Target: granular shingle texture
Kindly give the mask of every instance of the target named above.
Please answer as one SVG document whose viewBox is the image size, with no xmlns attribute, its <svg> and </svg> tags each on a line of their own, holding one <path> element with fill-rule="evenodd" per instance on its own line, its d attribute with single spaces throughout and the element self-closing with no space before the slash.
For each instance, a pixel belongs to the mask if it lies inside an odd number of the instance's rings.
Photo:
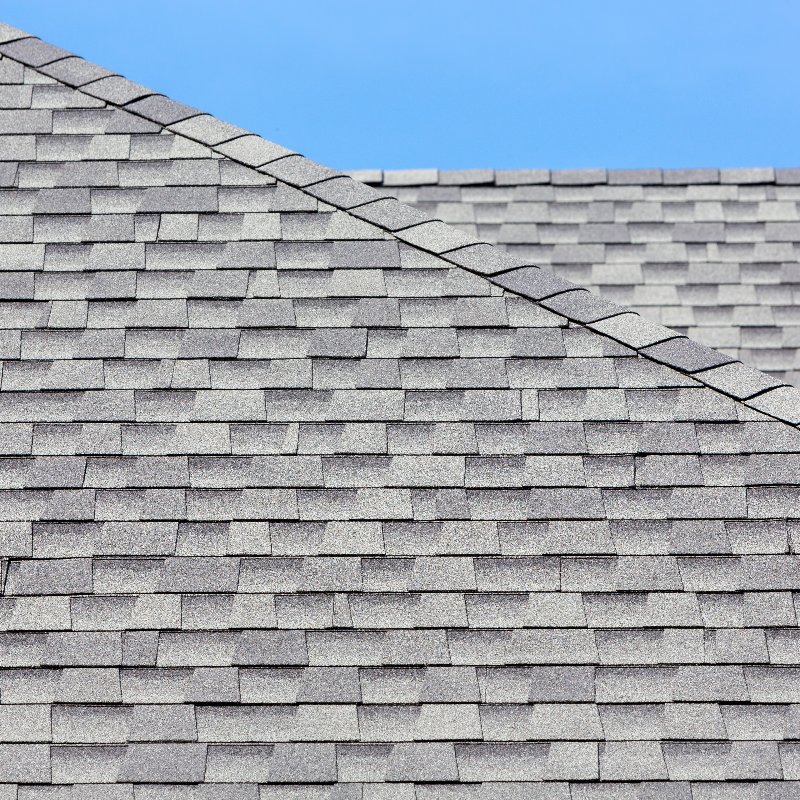
<svg viewBox="0 0 800 800">
<path fill-rule="evenodd" d="M 120 79 L 88 93 L 99 71 L 34 42 L 0 58 L 0 75 L 16 105 L 4 112 L 0 295 L 0 792 L 1 800 L 455 800 L 761 800 L 796 797 L 800 789 L 800 646 L 796 612 L 800 578 L 800 404 L 795 391 L 619 307 L 456 234 L 282 149 L 243 143 L 264 162 L 255 169 L 216 149 L 249 134 L 190 111 Z M 343 211 L 356 197 L 381 208 L 373 215 Z M 0 42 L 28 41 L 28 35 L 0 25 Z M 85 93 L 58 79 L 60 62 Z"/>
<path fill-rule="evenodd" d="M 792 384 L 800 384 L 800 169 L 732 169 L 724 170 L 570 170 L 359 171 L 352 173 L 388 194 L 458 228 L 615 301 L 632 307 L 645 316 Z"/>
</svg>

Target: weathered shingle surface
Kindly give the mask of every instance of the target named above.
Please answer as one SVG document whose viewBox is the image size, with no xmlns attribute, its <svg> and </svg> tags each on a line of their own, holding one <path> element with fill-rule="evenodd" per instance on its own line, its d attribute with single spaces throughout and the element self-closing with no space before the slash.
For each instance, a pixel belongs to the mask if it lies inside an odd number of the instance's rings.
<svg viewBox="0 0 800 800">
<path fill-rule="evenodd" d="M 800 386 L 800 169 L 726 169 L 720 170 L 480 170 L 446 171 L 429 170 L 361 171 L 353 174 L 389 194 L 433 216 L 617 302 L 634 308 L 645 316 L 786 381 Z"/>
<path fill-rule="evenodd" d="M 800 793 L 800 647 L 796 611 L 800 577 L 800 408 L 795 391 L 564 282 L 423 220 L 318 166 L 247 139 L 242 158 L 265 159 L 256 169 L 216 150 L 249 135 L 118 79 L 32 39 L 1 58 L 2 237 L 0 249 L 0 797 L 4 800 L 389 800 L 656 800 L 786 800 Z M 28 41 L 26 34 L 0 26 L 0 42 Z"/>
</svg>

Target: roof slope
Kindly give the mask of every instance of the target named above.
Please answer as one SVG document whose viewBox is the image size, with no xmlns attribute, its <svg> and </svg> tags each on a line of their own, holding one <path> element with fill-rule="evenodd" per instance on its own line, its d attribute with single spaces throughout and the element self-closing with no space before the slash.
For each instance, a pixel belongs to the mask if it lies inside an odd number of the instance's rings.
<svg viewBox="0 0 800 800">
<path fill-rule="evenodd" d="M 800 384 L 800 169 L 644 170 L 482 170 L 444 171 L 430 170 L 360 171 L 351 174 L 426 212 L 496 245 L 515 256 L 528 259 L 615 302 L 626 304 L 651 319 L 795 385 Z"/>
<path fill-rule="evenodd" d="M 285 798 L 355 800 L 467 798 L 785 798 L 799 790 L 797 620 L 800 438 L 797 393 L 536 268 L 524 265 L 368 188 L 250 134 L 149 92 L 12 29 L 1 28 L 2 219 L 0 469 L 0 798 Z"/>
</svg>

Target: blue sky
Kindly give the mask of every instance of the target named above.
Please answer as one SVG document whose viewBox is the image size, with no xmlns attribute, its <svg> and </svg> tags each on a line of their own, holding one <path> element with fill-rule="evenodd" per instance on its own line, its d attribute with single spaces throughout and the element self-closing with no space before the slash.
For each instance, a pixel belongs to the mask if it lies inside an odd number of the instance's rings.
<svg viewBox="0 0 800 800">
<path fill-rule="evenodd" d="M 800 94 L 797 52 L 800 39 L 800 4 L 794 0 L 547 0 L 290 0 L 134 0 L 1 0 L 0 18 L 143 84 L 254 131 L 336 168 L 440 168 L 794 166 L 800 164 Z"/>
</svg>

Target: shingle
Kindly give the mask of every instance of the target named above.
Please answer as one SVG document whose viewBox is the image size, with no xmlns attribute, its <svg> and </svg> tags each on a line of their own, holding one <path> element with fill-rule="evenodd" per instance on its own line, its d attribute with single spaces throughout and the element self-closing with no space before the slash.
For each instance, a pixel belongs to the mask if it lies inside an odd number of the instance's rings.
<svg viewBox="0 0 800 800">
<path fill-rule="evenodd" d="M 731 357 L 686 338 L 680 337 L 645 347 L 641 352 L 657 361 L 690 373 L 700 371 L 734 361 Z"/>
<path fill-rule="evenodd" d="M 3 54 L 32 67 L 39 67 L 71 55 L 69 52 L 36 38 L 30 37 L 16 40 L 0 45 L 0 50 Z"/>
<path fill-rule="evenodd" d="M 53 768 L 53 779 L 60 783 L 73 783 L 90 778 L 91 782 L 138 781 L 145 779 L 168 782 L 196 781 L 202 778 L 205 763 L 206 749 L 205 745 L 158 743 L 103 746 L 54 746 L 52 750 Z"/>
<path fill-rule="evenodd" d="M 274 177 L 295 186 L 304 187 L 341 174 L 327 167 L 309 160 L 299 155 L 288 155 L 265 164 L 263 170 Z"/>
<path fill-rule="evenodd" d="M 5 43 L 15 41 L 21 39 L 34 38 L 22 30 L 10 25 L 6 23 L 0 23 L 0 42 Z"/>
<path fill-rule="evenodd" d="M 269 741 L 275 742 L 288 741 L 346 741 L 358 738 L 358 726 L 355 707 L 343 705 L 312 705 L 290 706 L 273 705 L 269 706 L 203 707 L 197 710 L 198 741 L 254 742 L 262 739 L 264 729 L 269 730 Z"/>
<path fill-rule="evenodd" d="M 499 249 L 483 243 L 470 245 L 446 254 L 445 259 L 472 271 L 488 275 L 523 266 L 526 262 L 522 259 L 518 259 Z"/>
<path fill-rule="evenodd" d="M 52 111 L 43 109 L 17 109 L 13 110 L 0 110 L 0 134 L 14 134 L 19 135 L 23 134 L 52 133 Z"/>
<path fill-rule="evenodd" d="M 583 290 L 576 291 L 566 291 L 545 299 L 541 302 L 545 307 L 570 319 L 583 323 L 595 322 L 624 312 L 623 308 Z"/>
<path fill-rule="evenodd" d="M 392 198 L 374 201 L 352 209 L 350 213 L 355 217 L 368 221 L 386 230 L 395 231 L 429 221 L 429 216 Z"/>
<path fill-rule="evenodd" d="M 198 110 L 170 99 L 161 95 L 151 95 L 127 104 L 128 109 L 148 119 L 163 125 L 171 125 L 175 123 L 200 114 Z"/>
<path fill-rule="evenodd" d="M 50 747 L 45 744 L 0 744 L 0 771 L 7 782 L 25 782 L 43 783 L 51 781 Z"/>
<path fill-rule="evenodd" d="M 782 777 L 781 765 L 776 743 L 763 742 L 707 742 L 692 743 L 668 742 L 663 745 L 664 756 L 671 779 L 714 779 L 718 780 L 735 779 L 777 779 Z"/>
<path fill-rule="evenodd" d="M 670 169 L 662 171 L 664 184 L 712 184 L 719 182 L 719 170 L 713 169 Z"/>
<path fill-rule="evenodd" d="M 614 339 L 637 349 L 674 337 L 674 332 L 637 315 L 629 313 L 624 313 L 589 323 L 589 327 L 609 336 Z"/>
<path fill-rule="evenodd" d="M 330 783 L 336 779 L 336 759 L 335 744 L 302 744 L 250 745 L 217 744 L 209 746 L 205 780 L 211 783 L 227 783 L 243 781 L 266 783 Z"/>
<path fill-rule="evenodd" d="M 121 671 L 117 681 L 117 690 L 122 687 L 122 699 L 127 703 L 158 703 L 177 704 L 187 702 L 234 702 L 239 700 L 238 685 L 238 676 L 235 668 L 206 668 L 201 666 L 181 668 L 127 668 Z"/>
<path fill-rule="evenodd" d="M 171 124 L 170 130 L 208 145 L 213 146 L 250 133 L 244 129 L 219 120 L 207 114 L 197 116 Z"/>
<path fill-rule="evenodd" d="M 597 778 L 597 745 L 593 743 L 533 743 L 497 743 L 461 744 L 457 746 L 456 753 L 459 769 L 459 775 L 462 780 L 497 780 L 504 781 L 584 779 Z"/>
<path fill-rule="evenodd" d="M 325 202 L 343 209 L 349 209 L 369 203 L 384 198 L 385 194 L 348 177 L 341 176 L 326 180 L 308 187 L 305 191 Z"/>
<path fill-rule="evenodd" d="M 600 745 L 600 778 L 604 780 L 663 780 L 668 778 L 667 769 L 659 742 L 607 742 Z"/>
<path fill-rule="evenodd" d="M 554 170 L 550 172 L 551 182 L 555 185 L 581 185 L 602 184 L 607 182 L 607 171 L 603 169 L 583 169 L 581 170 Z"/>
<path fill-rule="evenodd" d="M 772 168 L 752 168 L 744 168 L 720 169 L 720 182 L 724 184 L 730 183 L 737 184 L 744 184 L 773 183 L 775 180 L 775 170 Z"/>
<path fill-rule="evenodd" d="M 116 105 L 124 105 L 133 101 L 155 93 L 150 90 L 121 76 L 110 76 L 82 85 L 82 91 L 90 95 L 112 103 Z"/>
<path fill-rule="evenodd" d="M 99 66 L 90 63 L 79 57 L 68 57 L 42 67 L 40 71 L 45 74 L 53 77 L 71 86 L 81 86 L 92 81 L 113 75 L 111 71 Z"/>
<path fill-rule="evenodd" d="M 259 167 L 275 160 L 292 154 L 291 150 L 254 135 L 246 135 L 220 145 L 215 149 L 229 157 L 250 166 Z"/>
<path fill-rule="evenodd" d="M 740 363 L 732 363 L 704 371 L 702 377 L 703 382 L 712 387 L 723 391 L 739 399 L 745 399 L 769 389 L 776 388 L 781 385 L 781 381 L 775 379 L 758 370 Z"/>
<path fill-rule="evenodd" d="M 38 560 L 13 561 L 10 566 L 5 589 L 8 594 L 66 594 L 91 591 L 92 583 L 91 559 L 69 560 Z"/>
<path fill-rule="evenodd" d="M 413 245 L 438 254 L 474 243 L 470 237 L 439 221 L 430 221 L 403 229 L 395 233 L 399 239 Z"/>
<path fill-rule="evenodd" d="M 411 185 L 434 184 L 438 182 L 439 176 L 438 170 L 432 169 L 408 169 L 404 170 L 383 170 L 383 184 L 386 186 L 400 186 Z"/>
<path fill-rule="evenodd" d="M 770 390 L 748 400 L 748 405 L 758 410 L 794 424 L 800 423 L 800 405 L 798 401 L 798 388 L 785 386 Z"/>
<path fill-rule="evenodd" d="M 536 300 L 540 300 L 544 298 L 574 289 L 574 285 L 560 278 L 552 272 L 534 267 L 523 267 L 493 277 L 493 282 L 511 291 Z"/>
</svg>

